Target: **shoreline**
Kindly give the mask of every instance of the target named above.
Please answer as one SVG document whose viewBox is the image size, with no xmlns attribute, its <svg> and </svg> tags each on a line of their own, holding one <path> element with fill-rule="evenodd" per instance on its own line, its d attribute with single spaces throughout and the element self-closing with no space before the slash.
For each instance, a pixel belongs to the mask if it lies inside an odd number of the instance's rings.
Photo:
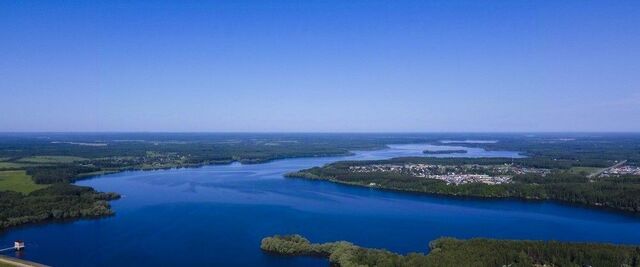
<svg viewBox="0 0 640 267">
<path fill-rule="evenodd" d="M 232 165 L 230 164 L 238 163 L 244 165 L 253 165 L 264 164 L 276 161 L 289 159 L 312 158 L 332 157 L 351 156 L 356 154 L 352 152 L 341 154 L 320 155 L 293 157 L 286 157 L 255 161 L 232 160 L 220 162 L 212 162 L 195 164 L 154 167 L 147 168 L 131 167 L 113 170 L 109 170 L 99 173 L 87 173 L 78 175 L 71 184 L 74 184 L 79 181 L 88 180 L 108 175 L 122 173 L 126 172 L 147 171 L 175 170 L 184 169 L 196 169 L 211 166 Z"/>
<path fill-rule="evenodd" d="M 0 255 L 0 262 L 1 264 L 5 264 L 10 266 L 23 267 L 50 267 L 50 266 L 30 261 L 12 257 L 4 255 Z"/>
</svg>

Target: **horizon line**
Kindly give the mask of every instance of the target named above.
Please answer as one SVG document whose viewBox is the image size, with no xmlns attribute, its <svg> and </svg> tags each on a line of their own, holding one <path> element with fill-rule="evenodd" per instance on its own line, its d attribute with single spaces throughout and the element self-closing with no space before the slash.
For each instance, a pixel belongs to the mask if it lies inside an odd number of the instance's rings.
<svg viewBox="0 0 640 267">
<path fill-rule="evenodd" d="M 640 134 L 640 131 L 0 131 L 0 134 L 555 134 L 559 133 L 568 134 Z"/>
</svg>

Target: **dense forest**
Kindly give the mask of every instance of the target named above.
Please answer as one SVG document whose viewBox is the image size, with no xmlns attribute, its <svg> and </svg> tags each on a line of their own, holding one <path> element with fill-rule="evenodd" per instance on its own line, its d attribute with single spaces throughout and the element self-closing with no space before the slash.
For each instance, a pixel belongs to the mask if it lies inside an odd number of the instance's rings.
<svg viewBox="0 0 640 267">
<path fill-rule="evenodd" d="M 328 258 L 331 265 L 344 267 L 361 266 L 386 266 L 390 267 L 413 266 L 429 267 L 434 266 L 442 267 L 475 266 L 479 267 L 510 266 L 514 267 L 533 266 L 634 266 L 640 266 L 640 247 L 603 244 L 549 242 L 539 241 L 522 241 L 479 239 L 461 240 L 450 238 L 440 238 L 429 243 L 430 252 L 426 255 L 422 253 L 410 253 L 406 255 L 401 255 L 382 249 L 363 248 L 348 242 L 343 241 L 319 244 L 314 244 L 300 235 L 289 235 L 285 236 L 276 236 L 264 238 L 261 243 L 261 249 L 268 253 L 292 256 L 311 256 Z"/>
<path fill-rule="evenodd" d="M 379 188 L 433 194 L 496 198 L 513 198 L 547 200 L 552 200 L 598 207 L 603 207 L 638 213 L 640 209 L 640 176 L 606 177 L 591 179 L 584 175 L 570 173 L 566 171 L 555 171 L 548 175 L 544 176 L 529 174 L 514 176 L 511 183 L 490 185 L 481 183 L 474 183 L 454 185 L 439 180 L 416 177 L 399 173 L 380 172 L 374 173 L 357 173 L 349 171 L 349 166 L 373 164 L 395 163 L 464 164 L 501 164 L 515 162 L 526 166 L 547 167 L 556 165 L 548 164 L 544 161 L 539 162 L 534 158 L 519 159 L 481 158 L 399 158 L 390 160 L 353 162 L 339 162 L 288 174 L 287 177 L 293 177 L 328 180 L 340 183 L 363 186 L 369 186 L 373 183 Z"/>
</svg>

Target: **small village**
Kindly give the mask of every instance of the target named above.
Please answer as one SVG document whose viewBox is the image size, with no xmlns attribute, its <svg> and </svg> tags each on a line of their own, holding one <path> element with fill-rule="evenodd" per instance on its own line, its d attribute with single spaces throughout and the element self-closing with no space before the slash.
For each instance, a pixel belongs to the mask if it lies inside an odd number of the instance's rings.
<svg viewBox="0 0 640 267">
<path fill-rule="evenodd" d="M 511 181 L 511 177 L 507 176 L 491 176 L 484 174 L 460 174 L 450 173 L 452 174 L 436 175 L 429 175 L 424 178 L 443 180 L 448 184 L 452 184 L 457 185 L 471 183 L 481 183 L 493 185 L 498 184 L 508 183 Z"/>
<path fill-rule="evenodd" d="M 623 166 L 619 166 L 608 169 L 603 172 L 601 176 L 605 177 L 612 176 L 614 177 L 626 175 L 635 175 L 640 176 L 640 167 L 638 166 L 626 165 L 621 165 Z"/>
<path fill-rule="evenodd" d="M 513 165 L 479 165 L 475 164 L 467 165 L 443 165 L 423 164 L 418 163 L 414 164 L 377 164 L 361 166 L 349 166 L 351 172 L 361 173 L 384 172 L 390 172 L 418 177 L 441 180 L 447 183 L 456 185 L 472 183 L 497 184 L 510 183 L 513 175 L 534 174 L 545 176 L 551 172 L 547 169 L 529 168 Z"/>
</svg>

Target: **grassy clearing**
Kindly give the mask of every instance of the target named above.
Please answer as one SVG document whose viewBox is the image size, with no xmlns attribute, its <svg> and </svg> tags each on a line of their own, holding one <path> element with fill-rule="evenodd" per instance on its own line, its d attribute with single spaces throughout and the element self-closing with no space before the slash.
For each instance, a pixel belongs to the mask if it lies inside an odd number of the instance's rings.
<svg viewBox="0 0 640 267">
<path fill-rule="evenodd" d="M 22 193 L 28 193 L 48 186 L 35 184 L 29 175 L 27 175 L 25 171 L 21 170 L 19 171 L 0 171 L 0 191 L 14 191 Z"/>
<path fill-rule="evenodd" d="M 34 156 L 32 157 L 28 157 L 20 159 L 19 162 L 35 163 L 44 164 L 68 163 L 88 160 L 86 158 L 70 156 Z"/>
<path fill-rule="evenodd" d="M 15 169 L 22 168 L 34 165 L 34 164 L 25 163 L 7 162 L 0 162 L 0 170 L 7 169 Z"/>
</svg>

